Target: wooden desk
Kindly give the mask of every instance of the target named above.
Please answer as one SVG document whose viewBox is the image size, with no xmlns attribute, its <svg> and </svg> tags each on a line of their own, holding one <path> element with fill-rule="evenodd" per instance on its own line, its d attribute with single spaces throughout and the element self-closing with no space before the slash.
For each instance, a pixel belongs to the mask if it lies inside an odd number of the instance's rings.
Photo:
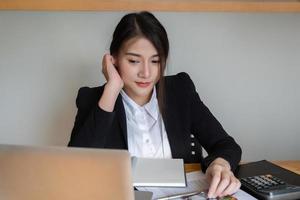
<svg viewBox="0 0 300 200">
<path fill-rule="evenodd" d="M 289 12 L 300 12 L 300 4 L 299 0 L 184 0 L 149 0 L 145 1 L 137 0 L 87 0 L 89 1 L 81 0 L 29 0 L 26 1 L 22 0 L 0 0 L 0 10 L 31 10 L 70 11 L 131 11 L 135 10 L 140 11 L 140 10 L 161 11 L 170 11 L 197 12 L 202 11 L 206 12 L 210 11 L 219 12 Z"/>
<path fill-rule="evenodd" d="M 294 172 L 300 175 L 300 160 L 289 160 L 285 161 L 269 161 L 279 166 Z M 201 170 L 201 168 L 200 164 L 185 164 L 185 171 L 188 172 L 194 171 Z M 241 162 L 244 163 L 246 162 Z"/>
</svg>

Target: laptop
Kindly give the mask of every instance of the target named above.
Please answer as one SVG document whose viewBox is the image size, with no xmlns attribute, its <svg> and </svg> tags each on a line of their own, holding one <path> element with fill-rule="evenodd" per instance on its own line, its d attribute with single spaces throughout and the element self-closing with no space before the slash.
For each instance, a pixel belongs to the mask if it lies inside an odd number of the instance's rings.
<svg viewBox="0 0 300 200">
<path fill-rule="evenodd" d="M 129 153 L 124 150 L 93 149 L 89 148 L 48 147 L 13 145 L 8 145 L 0 144 L 0 199 L 11 200 L 79 200 L 85 199 L 92 200 L 134 200 L 134 195 L 131 174 L 131 162 Z"/>
</svg>

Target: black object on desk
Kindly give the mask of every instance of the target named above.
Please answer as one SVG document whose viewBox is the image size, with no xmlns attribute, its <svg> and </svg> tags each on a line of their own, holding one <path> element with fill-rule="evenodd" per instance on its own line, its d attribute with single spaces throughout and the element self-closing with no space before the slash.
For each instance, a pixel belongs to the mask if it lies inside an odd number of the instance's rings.
<svg viewBox="0 0 300 200">
<path fill-rule="evenodd" d="M 265 160 L 240 165 L 237 169 L 235 173 L 236 176 L 241 179 L 242 185 L 241 189 L 242 189 L 256 197 L 260 199 L 300 199 L 300 175 L 283 168 Z"/>
</svg>

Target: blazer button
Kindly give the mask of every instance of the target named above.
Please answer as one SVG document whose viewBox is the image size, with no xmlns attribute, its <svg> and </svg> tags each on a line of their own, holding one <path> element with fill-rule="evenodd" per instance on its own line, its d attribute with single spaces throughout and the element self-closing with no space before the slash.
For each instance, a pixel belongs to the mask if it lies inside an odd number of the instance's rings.
<svg viewBox="0 0 300 200">
<path fill-rule="evenodd" d="M 191 151 L 191 154 L 194 155 L 195 155 L 195 151 Z"/>
<path fill-rule="evenodd" d="M 195 146 L 195 143 L 193 142 L 192 141 L 191 146 Z"/>
<path fill-rule="evenodd" d="M 189 135 L 191 136 L 189 137 L 194 138 L 194 135 L 192 134 Z"/>
</svg>

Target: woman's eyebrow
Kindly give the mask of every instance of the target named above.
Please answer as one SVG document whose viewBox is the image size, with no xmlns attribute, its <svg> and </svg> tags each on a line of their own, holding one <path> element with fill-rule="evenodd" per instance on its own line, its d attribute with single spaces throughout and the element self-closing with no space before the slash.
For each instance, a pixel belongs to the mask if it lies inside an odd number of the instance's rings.
<svg viewBox="0 0 300 200">
<path fill-rule="evenodd" d="M 139 57 L 143 57 L 139 54 L 130 52 L 126 52 L 128 53 L 125 53 L 125 55 L 129 55 Z M 151 56 L 153 59 L 153 57 L 157 57 L 160 55 L 156 54 Z"/>
<path fill-rule="evenodd" d="M 126 53 L 124 54 L 126 55 L 128 55 L 140 57 L 142 56 L 139 54 L 128 52 Z"/>
</svg>

